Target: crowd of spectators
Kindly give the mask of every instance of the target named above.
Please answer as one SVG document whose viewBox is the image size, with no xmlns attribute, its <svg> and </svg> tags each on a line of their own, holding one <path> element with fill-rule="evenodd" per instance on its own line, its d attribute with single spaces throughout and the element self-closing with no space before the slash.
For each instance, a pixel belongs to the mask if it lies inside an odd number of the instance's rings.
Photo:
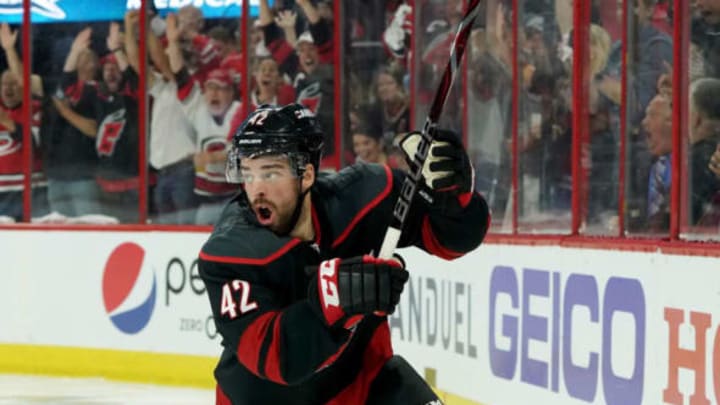
<svg viewBox="0 0 720 405">
<path fill-rule="evenodd" d="M 41 73 L 32 77 L 33 218 L 53 212 L 69 217 L 98 213 L 127 224 L 138 221 L 138 107 L 139 40 L 147 41 L 149 67 L 146 77 L 150 98 L 148 144 L 150 222 L 164 224 L 212 224 L 236 189 L 223 179 L 228 137 L 250 111 L 262 104 L 302 103 L 319 117 L 327 136 L 323 168 L 335 169 L 333 162 L 377 162 L 405 169 L 406 165 L 396 146 L 399 137 L 421 126 L 447 60 L 454 33 L 465 9 L 463 0 L 374 0 L 344 3 L 343 35 L 334 32 L 332 0 L 259 1 L 259 16 L 250 22 L 249 48 L 244 49 L 237 19 L 205 20 L 200 9 L 189 5 L 163 17 L 151 13 L 147 38 L 138 38 L 138 12 L 129 10 L 122 21 L 61 29 L 47 54 L 62 55 L 62 63 L 33 64 Z M 584 232 L 602 234 L 617 233 L 619 200 L 618 179 L 624 158 L 626 229 L 631 232 L 668 232 L 669 226 L 672 151 L 672 70 L 689 69 L 689 124 L 684 136 L 689 225 L 717 226 L 720 219 L 720 152 L 716 151 L 720 133 L 720 0 L 698 0 L 689 5 L 692 17 L 689 61 L 673 62 L 673 2 L 668 0 L 630 0 L 626 11 L 621 0 L 593 0 L 589 37 L 587 130 L 581 133 L 581 210 Z M 508 227 L 512 204 L 519 206 L 520 222 L 534 228 L 550 220 L 552 231 L 568 228 L 572 194 L 573 94 L 573 20 L 571 0 L 527 0 L 515 11 L 508 0 L 484 1 L 466 53 L 467 71 L 456 80 L 439 124 L 462 135 L 477 171 L 476 188 L 485 195 L 493 211 L 495 229 Z M 0 216 L 22 220 L 22 61 L 18 52 L 17 31 L 3 23 L 0 36 L 7 67 L 0 81 L 0 126 Z M 512 195 L 512 136 L 514 123 L 518 130 L 518 194 Z M 335 50 L 343 49 L 343 92 L 336 93 Z M 517 61 L 520 98 L 513 115 L 513 61 Z M 512 13 L 519 14 L 518 51 L 513 55 Z M 628 18 L 627 55 L 623 65 L 622 17 Z M 246 64 L 251 92 L 243 98 L 243 73 Z M 339 145 L 335 133 L 339 119 L 344 137 Z M 622 92 L 623 66 L 627 75 L 626 98 Z M 342 96 L 344 111 L 337 115 L 336 105 Z M 621 114 L 626 111 L 626 129 L 622 134 Z M 622 138 L 626 145 L 625 157 L 619 153 Z"/>
<path fill-rule="evenodd" d="M 583 233 L 618 235 L 620 160 L 624 159 L 626 187 L 624 191 L 625 230 L 632 233 L 665 233 L 669 232 L 673 120 L 672 67 L 688 70 L 690 122 L 688 128 L 682 128 L 684 176 L 687 187 L 687 212 L 681 216 L 688 225 L 717 226 L 718 167 L 709 166 L 720 135 L 711 101 L 718 99 L 716 70 L 720 48 L 720 0 L 701 0 L 688 5 L 692 19 L 689 59 L 674 64 L 672 30 L 674 13 L 672 0 L 627 0 L 627 10 L 623 9 L 623 1 L 596 0 L 591 3 L 591 24 L 588 31 L 589 59 L 585 68 L 589 77 L 587 130 L 580 132 L 580 204 Z M 572 187 L 572 169 L 573 115 L 572 81 L 573 63 L 573 2 L 568 0 L 526 1 L 519 13 L 518 50 L 517 57 L 520 93 L 517 119 L 518 133 L 518 191 L 519 223 L 522 229 L 558 231 L 569 228 Z M 510 2 L 488 1 L 485 26 L 475 32 L 469 71 L 468 113 L 469 133 L 468 144 L 479 174 L 478 189 L 485 193 L 497 218 L 509 225 L 507 214 L 513 203 L 511 193 L 512 77 L 512 39 Z M 628 24 L 627 58 L 623 66 L 622 23 L 625 14 Z M 627 75 L 626 100 L 622 93 L 623 67 Z M 621 133 L 621 112 L 626 111 L 626 132 Z M 625 157 L 619 153 L 622 138 L 626 144 Z M 720 151 L 715 156 L 720 163 Z"/>
</svg>

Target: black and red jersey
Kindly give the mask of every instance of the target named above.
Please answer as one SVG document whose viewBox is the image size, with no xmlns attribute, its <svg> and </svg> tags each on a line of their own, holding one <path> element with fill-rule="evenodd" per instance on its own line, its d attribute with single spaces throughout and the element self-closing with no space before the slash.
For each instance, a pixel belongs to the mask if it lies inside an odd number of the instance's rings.
<svg viewBox="0 0 720 405">
<path fill-rule="evenodd" d="M 290 82 L 295 82 L 298 74 L 302 73 L 299 58 L 293 46 L 286 40 L 282 31 L 274 21 L 263 27 L 264 39 L 265 43 L 273 58 L 278 64 L 281 75 L 287 75 Z M 317 48 L 319 61 L 320 64 L 333 64 L 333 45 L 332 29 L 326 20 L 320 19 L 316 24 L 309 24 L 309 31 Z"/>
<path fill-rule="evenodd" d="M 308 266 L 316 266 L 323 260 L 336 257 L 347 258 L 378 251 L 400 190 L 404 174 L 380 165 L 361 164 L 348 167 L 337 173 L 319 177 L 311 192 L 315 241 L 306 242 L 295 238 L 279 236 L 258 224 L 244 193 L 235 198 L 225 210 L 200 254 L 199 269 L 206 286 L 217 329 L 222 336 L 223 353 L 215 371 L 215 376 L 222 391 L 233 404 L 364 404 L 373 379 L 392 355 L 389 326 L 385 317 L 370 315 L 364 317 L 357 323 L 330 328 L 312 309 L 307 297 L 309 279 L 304 270 Z M 458 201 L 456 210 L 441 211 L 422 202 L 413 204 L 400 239 L 400 246 L 416 246 L 438 256 L 449 259 L 459 257 L 477 247 L 485 235 L 489 222 L 487 205 L 480 195 L 475 194 L 463 208 Z"/>
<path fill-rule="evenodd" d="M 15 130 L 11 131 L 0 124 L 0 192 L 11 191 L 18 191 L 24 189 L 24 169 L 25 165 L 23 154 L 23 126 L 24 120 L 22 104 L 12 108 L 0 107 L 15 124 Z M 39 132 L 42 108 L 39 100 L 34 99 L 31 104 L 31 116 L 32 124 L 31 129 L 33 148 L 32 156 L 33 160 L 32 179 L 33 186 L 43 186 L 47 184 L 42 169 Z"/>
<path fill-rule="evenodd" d="M 77 180 L 94 178 L 97 167 L 98 159 L 95 149 L 95 139 L 84 134 L 56 113 L 54 109 L 50 109 L 51 113 L 48 124 L 42 134 L 44 147 L 46 154 L 45 161 L 46 173 L 49 179 L 64 180 Z M 63 72 L 60 87 L 56 95 L 67 99 L 71 108 L 83 117 L 94 118 L 98 82 L 92 81 L 82 81 L 78 79 L 77 72 Z"/>
<path fill-rule="evenodd" d="M 97 133 L 95 141 L 96 152 L 100 161 L 97 178 L 101 186 L 107 191 L 114 192 L 123 191 L 138 187 L 132 180 L 137 177 L 139 170 L 138 158 L 139 153 L 137 89 L 137 76 L 132 69 L 128 68 L 123 72 L 123 81 L 119 91 L 111 93 L 98 88 L 94 112 L 94 117 L 97 123 Z"/>
<path fill-rule="evenodd" d="M 318 53 L 318 63 L 313 72 L 309 73 L 301 70 L 298 56 L 294 48 L 288 43 L 279 27 L 273 22 L 263 27 L 265 42 L 273 58 L 278 64 L 281 74 L 291 82 L 295 90 L 296 97 L 295 102 L 304 106 L 314 113 L 320 121 L 324 131 L 327 135 L 325 142 L 325 153 L 330 156 L 335 152 L 334 125 L 335 110 L 334 95 L 334 79 L 333 62 L 334 48 L 331 28 L 327 20 L 321 19 L 316 23 L 308 26 Z"/>
</svg>

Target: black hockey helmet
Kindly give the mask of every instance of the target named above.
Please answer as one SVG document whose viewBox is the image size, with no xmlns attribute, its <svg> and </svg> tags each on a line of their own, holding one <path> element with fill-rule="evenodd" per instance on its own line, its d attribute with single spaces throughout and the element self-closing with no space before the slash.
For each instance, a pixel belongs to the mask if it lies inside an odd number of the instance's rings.
<svg viewBox="0 0 720 405">
<path fill-rule="evenodd" d="M 268 155 L 287 155 L 297 172 L 298 177 L 302 175 L 306 164 L 310 163 L 318 171 L 324 140 L 324 135 L 317 119 L 311 111 L 299 104 L 290 104 L 282 107 L 263 105 L 250 114 L 233 135 L 227 162 L 226 175 L 228 181 L 234 183 L 242 183 L 242 177 L 240 173 L 240 163 L 243 158 L 253 158 Z"/>
</svg>

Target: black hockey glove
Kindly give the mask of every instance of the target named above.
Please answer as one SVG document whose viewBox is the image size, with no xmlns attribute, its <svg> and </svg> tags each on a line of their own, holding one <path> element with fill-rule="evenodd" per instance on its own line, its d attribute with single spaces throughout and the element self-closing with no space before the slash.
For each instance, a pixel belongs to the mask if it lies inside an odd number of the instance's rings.
<svg viewBox="0 0 720 405">
<path fill-rule="evenodd" d="M 436 129 L 436 138 L 431 145 L 422 172 L 426 184 L 435 194 L 446 193 L 457 196 L 462 206 L 466 205 L 472 194 L 474 187 L 474 170 L 459 136 L 452 131 Z M 409 166 L 413 160 L 422 136 L 419 131 L 409 132 L 398 144 L 405 154 Z"/>
<path fill-rule="evenodd" d="M 316 274 L 317 280 L 311 280 L 308 293 L 308 297 L 313 307 L 321 316 L 329 326 L 333 326 L 353 315 L 360 315 L 371 314 L 384 315 L 393 313 L 405 284 L 409 278 L 409 274 L 398 261 L 381 259 L 367 255 L 346 259 L 333 259 L 322 262 L 318 268 L 311 268 Z"/>
</svg>

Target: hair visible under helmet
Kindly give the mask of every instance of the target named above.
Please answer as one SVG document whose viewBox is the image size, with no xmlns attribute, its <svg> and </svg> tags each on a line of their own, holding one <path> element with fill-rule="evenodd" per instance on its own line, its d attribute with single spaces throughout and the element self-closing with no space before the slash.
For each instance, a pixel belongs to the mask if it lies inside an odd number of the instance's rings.
<svg viewBox="0 0 720 405">
<path fill-rule="evenodd" d="M 250 114 L 233 135 L 231 147 L 228 156 L 226 174 L 227 180 L 232 183 L 243 183 L 240 168 L 242 159 L 254 158 L 262 156 L 279 155 L 286 155 L 298 176 L 302 176 L 306 164 L 312 164 L 317 173 L 322 152 L 324 136 L 319 123 L 311 111 L 299 104 L 292 104 L 282 107 L 275 107 L 268 105 L 263 105 Z"/>
</svg>

